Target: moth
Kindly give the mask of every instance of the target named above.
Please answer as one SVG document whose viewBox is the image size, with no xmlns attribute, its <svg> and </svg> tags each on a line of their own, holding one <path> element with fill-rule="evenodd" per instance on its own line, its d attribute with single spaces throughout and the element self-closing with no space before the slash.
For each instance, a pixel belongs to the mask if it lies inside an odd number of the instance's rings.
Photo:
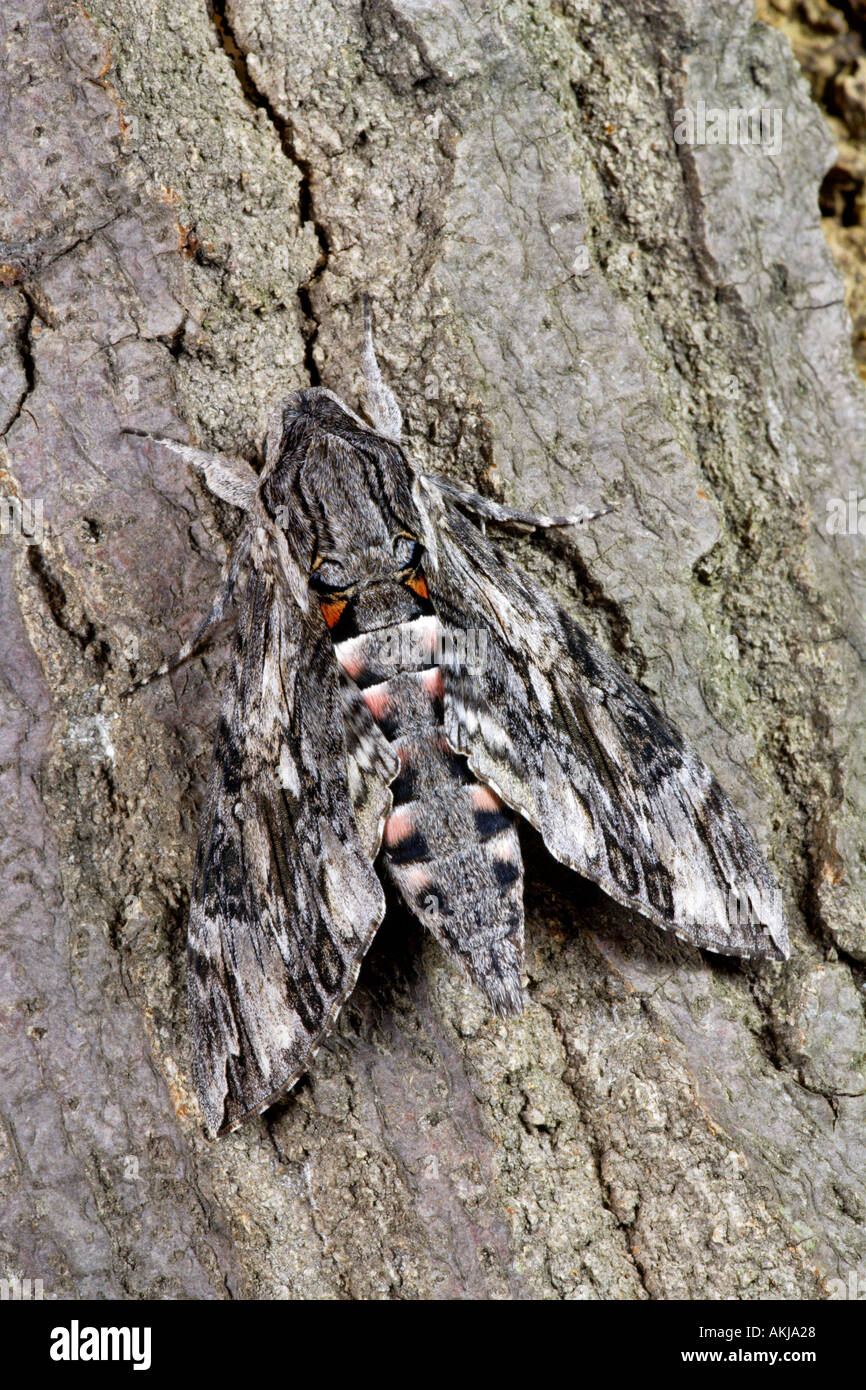
<svg viewBox="0 0 866 1390">
<path fill-rule="evenodd" d="M 210 490 L 246 514 L 218 596 L 198 630 L 162 672 L 187 659 L 235 601 L 238 617 L 199 836 L 188 928 L 188 994 L 195 1084 L 209 1130 L 222 1135 L 282 1097 L 304 1073 L 347 999 L 385 910 L 382 874 L 502 1016 L 521 1012 L 524 933 L 519 817 L 535 826 L 551 854 L 659 927 L 714 952 L 782 959 L 790 949 L 780 899 L 755 839 L 711 773 L 655 705 L 544 591 L 492 543 L 487 527 L 545 528 L 580 523 L 592 514 L 553 518 L 512 510 L 449 480 L 420 472 L 402 446 L 400 409 L 378 368 L 367 304 L 364 355 L 369 424 L 326 388 L 303 389 L 284 399 L 271 417 L 262 474 L 240 459 L 210 455 L 170 439 L 160 441 L 202 472 Z"/>
</svg>

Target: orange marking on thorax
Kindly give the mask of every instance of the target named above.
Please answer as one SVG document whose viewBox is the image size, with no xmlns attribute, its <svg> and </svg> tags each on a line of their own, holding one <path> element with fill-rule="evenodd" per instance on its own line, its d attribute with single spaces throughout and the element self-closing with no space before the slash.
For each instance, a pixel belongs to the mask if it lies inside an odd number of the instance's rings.
<svg viewBox="0 0 866 1390">
<path fill-rule="evenodd" d="M 429 595 L 424 576 L 420 571 L 417 575 L 405 581 L 407 587 L 423 599 L 428 599 Z"/>
<path fill-rule="evenodd" d="M 347 600 L 341 599 L 336 600 L 325 600 L 321 601 L 321 609 L 329 628 L 333 628 L 339 620 L 343 611 L 346 606 Z"/>
</svg>

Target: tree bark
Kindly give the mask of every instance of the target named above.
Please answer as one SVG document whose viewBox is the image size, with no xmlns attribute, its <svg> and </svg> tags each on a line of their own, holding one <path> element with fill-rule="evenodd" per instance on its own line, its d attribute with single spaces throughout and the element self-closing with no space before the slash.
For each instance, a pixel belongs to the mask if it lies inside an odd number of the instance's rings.
<svg viewBox="0 0 866 1390">
<path fill-rule="evenodd" d="M 840 283 L 820 234 L 816 190 L 833 152 L 783 37 L 754 22 L 750 6 L 659 0 L 638 9 L 583 0 L 342 0 L 93 1 L 8 0 L 0 17 L 4 38 L 0 392 L 6 496 L 43 504 L 44 527 L 16 525 L 2 539 L 2 1081 L 0 1274 L 39 1278 L 50 1296 L 513 1298 L 822 1297 L 828 1279 L 866 1273 L 863 774 L 864 536 L 827 534 L 828 501 L 862 487 L 866 419 Z M 657 699 L 715 771 L 770 853 L 791 921 L 792 960 L 782 967 L 723 961 L 666 939 L 555 864 L 526 832 L 528 1010 L 502 1022 L 414 922 L 393 903 L 330 1045 L 286 1101 L 224 1141 L 207 1140 L 191 1089 L 184 992 L 184 930 L 196 830 L 227 645 L 127 701 L 121 692 L 178 646 L 209 604 L 237 519 L 165 451 L 119 431 L 146 429 L 257 458 L 268 408 L 287 391 L 318 381 L 355 403 L 360 390 L 361 291 L 374 301 L 382 367 L 401 401 L 412 456 L 523 507 L 616 506 L 588 535 L 514 543 L 514 551 Z M 678 113 L 699 105 L 780 112 L 780 141 L 769 145 L 677 143 Z"/>
</svg>

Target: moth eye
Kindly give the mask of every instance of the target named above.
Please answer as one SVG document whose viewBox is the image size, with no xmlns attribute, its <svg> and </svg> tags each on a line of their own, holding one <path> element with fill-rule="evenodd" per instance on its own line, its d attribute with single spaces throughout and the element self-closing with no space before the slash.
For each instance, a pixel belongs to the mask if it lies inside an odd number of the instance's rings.
<svg viewBox="0 0 866 1390">
<path fill-rule="evenodd" d="M 401 534 L 394 537 L 392 543 L 396 562 L 400 570 L 416 568 L 420 562 L 423 555 L 423 548 L 415 537 Z"/>
<path fill-rule="evenodd" d="M 355 581 L 354 576 L 350 575 L 344 565 L 340 562 L 326 557 L 316 558 L 309 581 L 310 587 L 318 592 L 327 593 L 342 592 L 351 587 Z"/>
</svg>

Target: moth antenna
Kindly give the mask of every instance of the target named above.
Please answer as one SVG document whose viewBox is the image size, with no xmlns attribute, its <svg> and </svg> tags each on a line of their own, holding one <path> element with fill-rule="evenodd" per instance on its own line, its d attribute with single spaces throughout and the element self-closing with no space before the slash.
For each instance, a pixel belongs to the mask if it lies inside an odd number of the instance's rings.
<svg viewBox="0 0 866 1390">
<path fill-rule="evenodd" d="M 253 468 L 245 460 L 235 457 L 210 453 L 168 437 L 133 428 L 123 428 L 120 434 L 144 439 L 159 444 L 180 457 L 204 476 L 208 488 L 215 495 L 247 512 L 253 509 L 258 491 L 259 479 Z"/>
<path fill-rule="evenodd" d="M 594 511 L 582 511 L 574 514 L 565 519 L 566 524 L 574 526 L 581 526 L 589 522 L 612 513 L 617 509 L 613 504 Z"/>
<path fill-rule="evenodd" d="M 384 436 L 399 443 L 401 438 L 402 420 L 401 412 L 395 396 L 383 380 L 376 355 L 373 335 L 371 307 L 369 297 L 365 292 L 362 298 L 364 314 L 364 335 L 363 366 L 368 410 L 377 431 Z"/>
<path fill-rule="evenodd" d="M 593 520 L 609 514 L 615 510 L 615 506 L 608 506 L 592 511 L 583 507 L 569 515 L 552 517 L 518 510 L 476 493 L 464 484 L 434 474 L 429 477 L 440 493 L 470 512 L 475 516 L 482 534 L 487 535 L 487 524 L 494 524 L 525 532 L 554 528 L 580 527 Z"/>
</svg>

